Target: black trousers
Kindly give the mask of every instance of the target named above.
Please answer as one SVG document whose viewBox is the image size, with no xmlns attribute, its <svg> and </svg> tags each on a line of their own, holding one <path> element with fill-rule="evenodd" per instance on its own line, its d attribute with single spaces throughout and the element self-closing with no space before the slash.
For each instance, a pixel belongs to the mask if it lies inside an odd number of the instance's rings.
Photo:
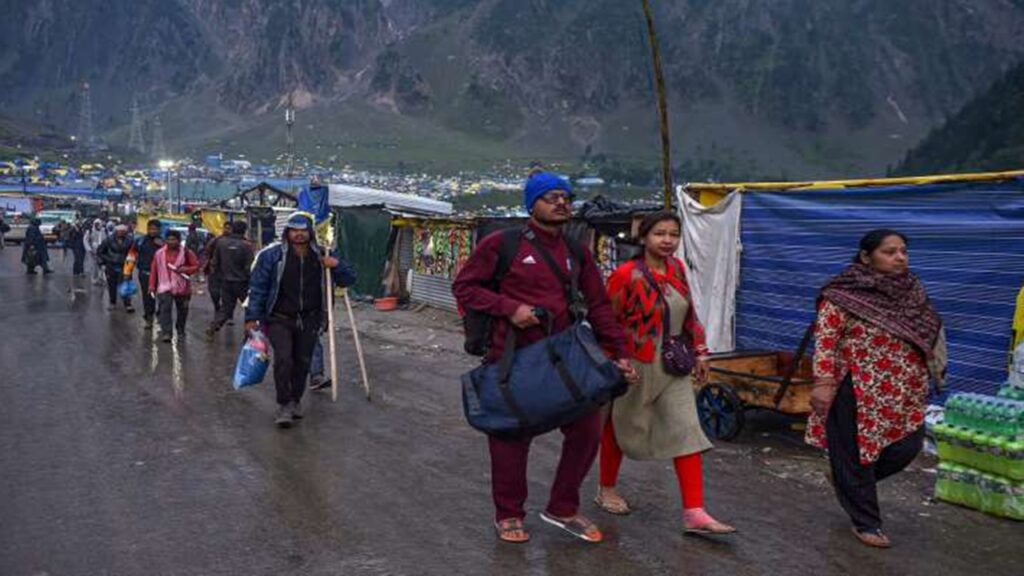
<svg viewBox="0 0 1024 576">
<path fill-rule="evenodd" d="M 214 306 L 215 312 L 219 312 L 221 307 L 222 289 L 222 283 L 219 277 L 215 275 L 209 275 L 207 281 L 208 289 L 211 300 Z"/>
<path fill-rule="evenodd" d="M 105 273 L 107 284 L 109 302 L 112 306 L 116 304 L 118 296 L 118 287 L 123 279 L 123 275 L 121 269 L 114 269 L 107 267 Z M 125 298 L 124 303 L 126 307 L 131 306 L 131 298 Z"/>
<path fill-rule="evenodd" d="M 73 275 L 84 275 L 85 253 L 84 248 L 73 248 L 72 250 L 74 259 L 73 264 Z"/>
<path fill-rule="evenodd" d="M 236 303 L 242 303 L 247 296 L 249 287 L 247 282 L 242 282 L 222 281 L 220 284 L 220 307 L 216 310 L 215 318 L 211 326 L 212 331 L 217 331 L 234 316 Z"/>
<path fill-rule="evenodd" d="M 179 334 L 184 334 L 186 325 L 190 301 L 190 295 L 175 296 L 169 293 L 163 293 L 157 295 L 159 306 L 158 312 L 159 316 L 160 329 L 163 334 L 170 334 L 172 326 L 172 308 L 176 309 L 175 314 L 176 318 L 174 324 L 176 329 Z"/>
<path fill-rule="evenodd" d="M 874 463 L 867 465 L 861 464 L 857 439 L 856 399 L 851 380 L 848 376 L 840 387 L 827 418 L 826 429 L 830 462 L 837 496 L 840 504 L 850 517 L 855 527 L 860 530 L 881 528 L 882 524 L 877 492 L 877 482 L 902 471 L 914 460 L 922 448 L 925 430 L 923 426 L 908 436 L 886 447 Z"/>
<path fill-rule="evenodd" d="M 272 316 L 267 324 L 267 335 L 273 348 L 274 373 L 277 401 L 278 405 L 285 405 L 291 402 L 298 402 L 304 393 L 314 347 L 318 340 L 322 314 L 311 314 L 301 318 L 287 318 Z"/>
<path fill-rule="evenodd" d="M 144 319 L 149 320 L 153 319 L 156 314 L 157 304 L 156 300 L 150 293 L 149 289 L 150 277 L 150 273 L 139 271 L 139 281 L 143 306 L 143 313 Z"/>
</svg>

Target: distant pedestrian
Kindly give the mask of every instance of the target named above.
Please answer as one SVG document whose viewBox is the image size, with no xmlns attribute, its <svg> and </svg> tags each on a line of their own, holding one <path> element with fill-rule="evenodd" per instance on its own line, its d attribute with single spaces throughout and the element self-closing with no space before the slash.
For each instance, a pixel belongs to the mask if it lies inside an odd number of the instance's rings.
<svg viewBox="0 0 1024 576">
<path fill-rule="evenodd" d="M 222 291 L 220 276 L 218 272 L 213 266 L 213 258 L 217 245 L 221 240 L 230 236 L 232 232 L 232 222 L 228 221 L 223 224 L 221 235 L 213 238 L 208 241 L 203 251 L 203 270 L 207 279 L 207 289 L 214 307 L 215 317 L 221 309 Z"/>
<path fill-rule="evenodd" d="M 832 481 L 838 500 L 851 519 L 855 536 L 865 545 L 886 548 L 892 544 L 883 530 L 876 483 L 903 470 L 921 451 L 925 433 L 925 416 L 930 378 L 940 384 L 944 381 L 947 358 L 943 323 L 919 279 L 910 271 L 907 237 L 893 230 L 874 230 L 863 237 L 853 264 L 826 284 L 820 293 L 815 331 L 814 378 L 811 400 L 813 411 L 807 426 L 807 442 L 828 451 Z"/>
<path fill-rule="evenodd" d="M 672 460 L 682 501 L 684 531 L 689 533 L 726 534 L 735 532 L 734 528 L 715 519 L 706 512 L 704 505 L 703 465 L 702 453 L 712 447 L 701 428 L 696 408 L 693 379 L 705 379 L 708 372 L 708 355 L 704 329 L 697 316 L 683 264 L 675 256 L 680 244 L 682 221 L 674 212 L 664 211 L 648 215 L 641 223 L 638 237 L 644 249 L 637 257 L 619 267 L 609 279 L 608 292 L 619 320 L 626 332 L 628 348 L 642 380 L 613 403 L 604 428 L 600 457 L 600 484 L 595 503 L 611 514 L 623 515 L 631 513 L 629 505 L 616 489 L 620 467 L 625 456 L 638 460 Z M 695 357 L 694 374 L 671 373 L 663 361 L 663 343 L 679 338 L 688 343 Z"/>
<path fill-rule="evenodd" d="M 332 379 L 328 377 L 325 371 L 325 363 L 324 340 L 327 336 L 325 332 L 328 328 L 325 323 L 324 328 L 318 336 L 312 357 L 310 369 L 310 390 L 316 391 L 326 389 L 332 387 Z M 343 260 L 338 262 L 343 269 L 342 278 L 343 282 L 340 282 L 336 285 L 346 288 L 354 284 L 357 279 L 356 270 Z"/>
<path fill-rule="evenodd" d="M 174 329 L 179 339 L 184 338 L 191 295 L 191 276 L 199 271 L 199 263 L 197 255 L 182 244 L 180 231 L 170 230 L 167 234 L 166 245 L 157 250 L 152 260 L 149 285 L 145 289 L 154 294 L 158 302 L 161 338 L 165 342 L 170 342 L 172 338 L 172 309 L 175 309 L 176 318 L 174 324 Z"/>
<path fill-rule="evenodd" d="M 212 256 L 211 268 L 217 270 L 221 294 L 220 307 L 206 332 L 206 338 L 210 341 L 218 330 L 233 319 L 236 303 L 243 303 L 248 294 L 252 263 L 254 256 L 254 249 L 251 243 L 245 239 L 247 224 L 242 221 L 232 223 L 231 234 L 220 239 L 215 246 Z"/>
<path fill-rule="evenodd" d="M 106 278 L 108 293 L 108 309 L 112 310 L 116 309 L 119 285 L 124 278 L 123 272 L 125 263 L 134 246 L 133 238 L 129 234 L 128 225 L 120 224 L 115 226 L 113 235 L 108 237 L 97 249 L 97 260 L 103 264 Z M 122 298 L 127 313 L 134 313 L 131 297 Z"/>
<path fill-rule="evenodd" d="M 104 223 L 100 219 L 95 219 L 84 237 L 84 245 L 86 252 L 86 258 L 89 264 L 90 273 L 93 284 L 99 285 L 103 285 L 105 280 L 103 263 L 98 258 L 97 252 L 108 236 Z"/>
<path fill-rule="evenodd" d="M 497 291 L 493 285 L 504 237 L 502 232 L 492 234 L 481 241 L 454 282 L 453 291 L 461 307 L 490 314 L 495 320 L 487 362 L 499 361 L 507 337 L 514 332 L 517 348 L 536 342 L 547 336 L 535 311 L 541 307 L 552 314 L 554 332 L 566 331 L 578 318 L 581 305 L 587 308 L 586 318 L 593 326 L 598 339 L 617 359 L 616 364 L 628 380 L 635 383 L 638 377 L 628 357 L 624 333 L 616 318 L 591 252 L 578 245 L 571 248 L 563 230 L 571 219 L 573 195 L 570 182 L 554 174 L 541 172 L 530 176 L 524 192 L 525 206 L 532 216 Z M 543 520 L 589 542 L 599 542 L 604 539 L 601 530 L 578 510 L 580 488 L 594 461 L 600 444 L 602 420 L 601 410 L 596 406 L 592 412 L 561 428 L 564 437 L 560 461 L 547 508 L 541 515 Z M 499 540 L 517 543 L 526 542 L 530 537 L 524 525 L 527 490 L 527 464 L 532 438 L 506 439 L 490 436 L 492 495 L 496 509 L 495 526 Z M 565 278 L 576 277 L 580 292 L 568 295 Z"/>
<path fill-rule="evenodd" d="M 188 227 L 188 232 L 185 239 L 185 247 L 197 254 L 201 253 L 204 247 L 204 244 L 202 236 L 199 231 L 198 225 L 194 222 L 191 222 Z"/>
<path fill-rule="evenodd" d="M 37 218 L 32 218 L 26 231 L 24 242 L 22 258 L 22 262 L 26 267 L 26 273 L 32 275 L 36 274 L 36 267 L 42 267 L 44 275 L 53 273 L 49 266 L 49 256 L 46 241 L 40 229 L 41 221 Z"/>
<path fill-rule="evenodd" d="M 66 235 L 66 242 L 73 255 L 73 276 L 77 277 L 84 276 L 85 272 L 85 260 L 86 252 L 84 242 L 84 237 L 85 233 L 82 222 L 69 223 L 69 228 Z"/>
<path fill-rule="evenodd" d="M 162 231 L 162 222 L 157 219 L 150 219 L 147 223 L 145 236 L 136 243 L 136 266 L 138 273 L 138 280 L 142 293 L 144 326 L 148 329 L 152 328 L 157 309 L 157 303 L 152 291 L 149 290 L 153 260 L 155 255 L 166 243 L 161 235 Z"/>
<path fill-rule="evenodd" d="M 350 285 L 354 276 L 350 267 L 336 256 L 327 254 L 315 242 L 311 216 L 298 212 L 288 218 L 281 243 L 272 244 L 259 252 L 254 263 L 245 318 L 247 331 L 264 328 L 273 348 L 274 374 L 278 407 L 274 423 L 286 429 L 303 416 L 301 400 L 305 390 L 311 359 L 325 316 L 329 296 L 324 289 L 324 267 L 330 270 L 336 285 Z"/>
<path fill-rule="evenodd" d="M 5 219 L 5 215 L 0 213 L 0 250 L 6 249 L 5 248 L 6 243 L 5 239 L 5 235 L 12 229 Z"/>
</svg>

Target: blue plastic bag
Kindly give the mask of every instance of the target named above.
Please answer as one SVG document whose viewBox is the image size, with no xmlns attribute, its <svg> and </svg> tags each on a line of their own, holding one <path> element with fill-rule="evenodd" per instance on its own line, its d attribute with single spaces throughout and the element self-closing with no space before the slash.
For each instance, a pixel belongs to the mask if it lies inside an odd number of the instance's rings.
<svg viewBox="0 0 1024 576">
<path fill-rule="evenodd" d="M 130 298 L 136 294 L 138 290 L 136 283 L 133 280 L 129 279 L 121 282 L 118 286 L 118 293 L 121 298 L 124 299 Z"/>
<path fill-rule="evenodd" d="M 250 335 L 243 346 L 236 365 L 233 384 L 236 390 L 261 383 L 265 376 L 270 363 L 269 352 L 269 342 L 261 331 L 255 330 Z"/>
</svg>

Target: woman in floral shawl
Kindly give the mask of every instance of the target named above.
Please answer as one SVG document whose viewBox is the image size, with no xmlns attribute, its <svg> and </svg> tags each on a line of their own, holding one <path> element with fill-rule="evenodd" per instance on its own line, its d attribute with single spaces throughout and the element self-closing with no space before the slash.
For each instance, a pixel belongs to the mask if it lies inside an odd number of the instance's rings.
<svg viewBox="0 0 1024 576">
<path fill-rule="evenodd" d="M 807 443 L 829 450 L 831 477 L 839 501 L 852 520 L 854 533 L 863 544 L 882 548 L 892 545 L 883 531 L 876 487 L 877 482 L 904 469 L 917 456 L 923 444 L 925 407 L 929 391 L 929 375 L 941 384 L 945 371 L 945 341 L 941 320 L 917 277 L 910 272 L 906 236 L 893 230 L 876 230 L 865 235 L 852 265 L 827 283 L 819 297 L 814 360 L 814 383 L 811 402 L 814 411 L 808 422 Z"/>
</svg>

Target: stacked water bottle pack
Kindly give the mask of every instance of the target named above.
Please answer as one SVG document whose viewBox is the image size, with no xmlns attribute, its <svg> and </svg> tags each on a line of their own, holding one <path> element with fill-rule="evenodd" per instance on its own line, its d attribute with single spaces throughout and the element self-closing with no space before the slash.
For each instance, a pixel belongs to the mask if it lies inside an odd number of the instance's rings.
<svg viewBox="0 0 1024 576">
<path fill-rule="evenodd" d="M 995 515 L 1024 520 L 1024 400 L 1013 399 L 1017 392 L 1004 389 L 999 396 L 964 393 L 954 395 L 946 403 L 944 423 L 936 426 L 934 431 L 941 460 L 936 488 L 936 498 L 967 506 Z"/>
</svg>

